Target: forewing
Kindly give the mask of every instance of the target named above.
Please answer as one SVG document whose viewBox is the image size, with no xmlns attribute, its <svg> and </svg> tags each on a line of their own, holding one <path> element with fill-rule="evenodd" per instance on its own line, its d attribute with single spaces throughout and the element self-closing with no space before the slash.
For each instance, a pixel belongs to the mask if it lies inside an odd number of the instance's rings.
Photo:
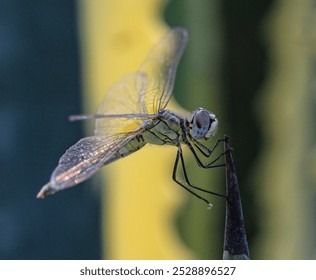
<svg viewBox="0 0 316 280">
<path fill-rule="evenodd" d="M 50 182 L 42 188 L 37 197 L 43 197 L 56 192 L 76 185 L 92 176 L 100 168 L 124 145 L 133 137 L 132 132 L 131 134 L 112 137 L 95 136 L 84 138 L 68 149 L 60 159 L 58 165 L 52 174 Z"/>
<path fill-rule="evenodd" d="M 154 114 L 165 108 L 171 96 L 173 90 L 177 67 L 184 51 L 188 40 L 188 35 L 186 30 L 181 28 L 175 28 L 166 34 L 150 52 L 138 71 L 143 74 L 137 76 L 138 80 L 139 94 L 141 113 Z"/>
<path fill-rule="evenodd" d="M 150 52 L 138 72 L 129 74 L 112 86 L 105 96 L 105 98 L 98 110 L 96 114 L 105 115 L 143 114 L 157 114 L 160 110 L 165 108 L 172 94 L 177 67 L 186 45 L 188 38 L 187 30 L 180 28 L 175 28 L 166 34 L 161 40 Z M 117 118 L 111 117 L 98 118 L 96 121 L 95 135 L 109 136 L 122 133 L 127 133 L 140 127 L 146 118 L 134 117 L 121 117 Z"/>
<path fill-rule="evenodd" d="M 131 73 L 124 77 L 111 87 L 106 94 L 102 103 L 98 109 L 97 114 L 111 115 L 140 114 L 141 112 L 139 97 L 139 92 L 144 91 L 141 87 L 145 84 L 142 80 L 146 77 L 140 73 L 136 72 L 135 73 Z M 144 119 L 125 117 L 127 118 L 104 117 L 96 120 L 95 135 L 109 136 L 122 133 L 127 133 L 136 129 L 140 126 Z"/>
</svg>

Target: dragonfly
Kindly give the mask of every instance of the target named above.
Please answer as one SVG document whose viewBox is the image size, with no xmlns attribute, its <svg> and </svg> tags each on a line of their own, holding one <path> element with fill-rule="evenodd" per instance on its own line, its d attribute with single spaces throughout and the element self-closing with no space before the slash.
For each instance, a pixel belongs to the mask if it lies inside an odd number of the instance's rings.
<svg viewBox="0 0 316 280">
<path fill-rule="evenodd" d="M 38 198 L 44 198 L 57 192 L 74 186 L 89 178 L 102 167 L 135 152 L 148 144 L 176 146 L 177 150 L 172 177 L 174 181 L 186 190 L 198 198 L 211 205 L 209 201 L 196 192 L 200 191 L 223 197 L 224 195 L 201 188 L 191 184 L 185 166 L 182 145 L 186 145 L 192 153 L 198 165 L 203 168 L 211 168 L 224 165 L 215 163 L 220 158 L 221 154 L 208 164 L 204 163 L 200 156 L 209 157 L 222 140 L 217 140 L 212 149 L 201 143 L 214 135 L 218 126 L 218 120 L 214 114 L 203 108 L 198 108 L 190 114 L 178 105 L 177 110 L 170 110 L 166 108 L 172 96 L 177 68 L 188 41 L 188 32 L 183 28 L 178 27 L 170 30 L 152 49 L 138 71 L 128 74 L 112 86 L 108 91 L 96 114 L 92 115 L 78 115 L 70 116 L 70 120 L 74 121 L 78 120 L 95 119 L 95 129 L 94 136 L 84 138 L 69 148 L 60 159 L 58 165 L 53 172 L 49 182 L 43 186 L 37 195 Z M 185 181 L 179 179 L 177 175 L 179 166 L 183 171 Z"/>
</svg>

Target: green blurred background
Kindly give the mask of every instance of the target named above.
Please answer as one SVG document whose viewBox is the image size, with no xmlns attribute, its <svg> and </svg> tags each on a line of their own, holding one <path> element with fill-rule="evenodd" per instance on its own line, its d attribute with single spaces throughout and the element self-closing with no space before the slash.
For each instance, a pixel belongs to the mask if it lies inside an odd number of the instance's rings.
<svg viewBox="0 0 316 280">
<path fill-rule="evenodd" d="M 184 26 L 189 30 L 190 42 L 179 70 L 174 93 L 179 103 L 190 111 L 201 105 L 211 110 L 218 116 L 220 123 L 219 137 L 226 134 L 230 137 L 233 148 L 241 192 L 251 257 L 253 259 L 314 259 L 316 254 L 315 241 L 315 167 L 315 78 L 316 6 L 314 1 L 248 0 L 225 1 L 217 0 L 174 0 L 168 2 L 164 15 L 169 26 Z M 35 199 L 36 192 L 48 179 L 59 158 L 66 149 L 84 135 L 81 123 L 67 123 L 68 116 L 82 111 L 82 104 L 80 68 L 78 1 L 34 1 L 0 0 L 0 121 L 1 125 L 0 150 L 0 259 L 101 259 L 100 204 L 95 180 L 85 182 L 79 187 L 60 193 L 53 198 L 41 201 Z M 197 253 L 199 259 L 220 259 L 222 255 L 224 203 L 220 203 L 215 216 L 201 210 L 200 202 L 192 199 L 187 206 L 176 218 L 179 235 L 187 245 Z M 200 172 L 191 161 L 188 165 L 193 181 L 202 186 L 210 184 L 219 189 L 225 184 L 222 171 Z M 196 223 L 202 223 L 204 230 L 198 233 L 193 230 Z"/>
</svg>

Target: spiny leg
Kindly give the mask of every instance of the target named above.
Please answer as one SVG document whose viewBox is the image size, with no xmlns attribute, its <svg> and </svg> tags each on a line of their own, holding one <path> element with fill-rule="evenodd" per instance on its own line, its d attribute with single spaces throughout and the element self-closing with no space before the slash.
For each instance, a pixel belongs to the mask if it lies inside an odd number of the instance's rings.
<svg viewBox="0 0 316 280">
<path fill-rule="evenodd" d="M 211 148 L 206 147 L 206 146 L 197 140 L 195 139 L 190 135 L 189 136 L 190 140 L 194 143 L 195 147 L 206 157 L 209 158 L 212 153 L 218 146 L 220 143 L 225 141 L 225 139 L 218 139 L 213 147 Z"/>
<path fill-rule="evenodd" d="M 209 191 L 199 187 L 192 185 L 189 180 L 186 170 L 184 159 L 181 146 L 179 146 L 178 151 L 180 155 L 181 163 L 184 175 L 185 180 L 188 185 L 193 188 L 210 194 L 222 197 L 226 197 L 226 196 L 215 192 Z"/>
<path fill-rule="evenodd" d="M 181 182 L 178 180 L 176 175 L 179 161 L 180 156 L 180 152 L 178 148 L 178 150 L 173 170 L 173 175 L 172 177 L 175 182 L 187 191 L 189 192 L 198 198 L 202 200 L 208 204 L 209 205 L 211 205 L 209 201 L 197 194 L 191 190 Z"/>
<path fill-rule="evenodd" d="M 225 166 L 225 164 L 213 164 L 216 162 L 228 152 L 223 152 L 217 156 L 214 160 L 209 163 L 205 164 L 203 163 L 197 154 L 195 150 L 190 142 L 186 142 L 186 144 L 189 148 L 194 156 L 195 159 L 199 166 L 206 169 L 208 168 L 212 168 L 221 167 Z M 214 150 L 222 140 L 221 138 L 220 140 L 218 140 L 214 146 L 210 151 L 213 152 Z M 196 147 L 201 151 L 197 145 L 195 141 L 194 143 L 195 148 Z M 209 155 L 211 154 L 207 155 L 205 156 L 207 157 L 211 156 Z M 197 142 L 198 143 L 202 145 L 201 143 Z M 204 153 L 201 154 L 205 155 Z M 204 144 L 203 146 L 205 147 Z"/>
<path fill-rule="evenodd" d="M 173 180 L 188 191 L 200 199 L 204 201 L 209 205 L 211 205 L 208 200 L 207 200 L 194 192 L 177 179 L 176 173 L 177 171 L 179 160 L 180 158 L 182 169 L 184 174 L 185 182 L 188 186 L 197 190 L 201 191 L 218 196 L 222 197 L 226 197 L 227 196 L 218 193 L 206 190 L 202 188 L 200 188 L 191 184 L 188 177 L 185 166 L 182 150 L 180 145 L 178 148 L 176 159 L 174 166 L 173 173 Z"/>
</svg>

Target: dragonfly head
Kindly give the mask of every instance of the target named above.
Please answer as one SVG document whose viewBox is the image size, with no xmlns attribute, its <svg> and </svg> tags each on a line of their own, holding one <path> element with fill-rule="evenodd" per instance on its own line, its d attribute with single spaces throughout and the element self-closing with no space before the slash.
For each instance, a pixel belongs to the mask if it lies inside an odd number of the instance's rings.
<svg viewBox="0 0 316 280">
<path fill-rule="evenodd" d="M 191 116 L 192 117 L 187 120 L 190 122 L 191 134 L 193 138 L 198 139 L 203 139 L 207 140 L 208 139 L 215 134 L 218 125 L 218 121 L 213 113 L 211 113 L 205 109 L 203 108 L 198 108 L 193 112 Z"/>
</svg>

